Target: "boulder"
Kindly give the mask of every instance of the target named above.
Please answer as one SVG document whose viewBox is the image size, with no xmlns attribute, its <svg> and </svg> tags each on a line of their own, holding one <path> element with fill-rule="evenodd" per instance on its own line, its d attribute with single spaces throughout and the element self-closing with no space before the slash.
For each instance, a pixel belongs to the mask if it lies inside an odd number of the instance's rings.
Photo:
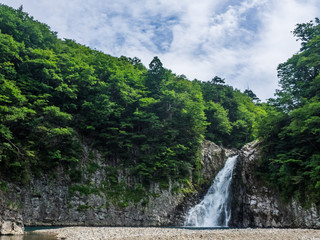
<svg viewBox="0 0 320 240">
<path fill-rule="evenodd" d="M 24 233 L 24 229 L 20 222 L 19 223 L 11 221 L 3 221 L 0 228 L 1 229 L 0 232 L 1 235 L 20 235 Z"/>
<path fill-rule="evenodd" d="M 23 234 L 24 232 L 24 228 L 22 216 L 21 211 L 16 208 L 13 206 L 8 205 L 7 203 L 12 201 L 12 199 L 10 199 L 10 194 L 7 195 L 1 191 L 0 192 L 0 235 L 16 235 Z"/>
</svg>

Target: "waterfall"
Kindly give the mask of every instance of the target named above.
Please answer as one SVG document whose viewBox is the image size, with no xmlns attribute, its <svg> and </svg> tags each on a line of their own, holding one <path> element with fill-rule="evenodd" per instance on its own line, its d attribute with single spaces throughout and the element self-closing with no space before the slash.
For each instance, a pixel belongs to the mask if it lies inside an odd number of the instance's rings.
<svg viewBox="0 0 320 240">
<path fill-rule="evenodd" d="M 230 184 L 232 179 L 232 175 L 235 165 L 238 156 L 228 157 L 224 167 L 219 171 L 207 193 L 202 201 L 198 204 L 189 210 L 184 224 L 185 226 L 204 227 L 227 227 L 230 220 L 231 215 L 230 196 Z"/>
</svg>

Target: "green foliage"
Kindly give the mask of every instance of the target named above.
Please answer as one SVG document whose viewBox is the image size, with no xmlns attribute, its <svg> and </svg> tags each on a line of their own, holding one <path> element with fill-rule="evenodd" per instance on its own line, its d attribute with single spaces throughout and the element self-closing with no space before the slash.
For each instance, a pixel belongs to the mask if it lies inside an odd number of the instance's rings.
<svg viewBox="0 0 320 240">
<path fill-rule="evenodd" d="M 5 182 L 1 182 L 0 180 L 0 190 L 4 192 L 8 191 L 7 190 L 7 183 Z"/>
<path fill-rule="evenodd" d="M 277 99 L 271 99 L 268 114 L 261 122 L 259 134 L 263 139 L 263 154 L 262 163 L 260 171 L 263 178 L 280 191 L 285 200 L 289 200 L 293 198 L 301 202 L 303 205 L 308 206 L 312 203 L 320 204 L 320 180 L 319 169 L 320 119 L 319 83 L 320 57 L 320 25 L 319 18 L 306 24 L 298 24 L 293 34 L 298 37 L 302 42 L 301 51 L 284 63 L 279 65 L 278 70 L 282 89 L 277 91 Z"/>
<path fill-rule="evenodd" d="M 122 182 L 113 183 L 112 185 L 108 182 L 104 182 L 102 190 L 106 195 L 107 198 L 115 205 L 121 207 L 119 208 L 124 208 L 128 206 L 130 202 L 134 204 L 138 204 L 140 201 L 142 205 L 147 205 L 148 199 L 147 192 L 145 188 L 142 184 L 136 184 L 136 185 L 132 187 L 128 187 L 126 183 Z"/>
<path fill-rule="evenodd" d="M 141 183 L 137 183 L 129 186 L 125 181 L 118 178 L 119 174 L 118 172 L 120 169 L 116 167 L 107 166 L 105 167 L 107 178 L 100 184 L 100 191 L 106 194 L 106 196 L 113 204 L 122 208 L 127 207 L 130 202 L 134 204 L 142 203 L 144 206 L 148 201 L 148 197 L 146 189 Z"/>
<path fill-rule="evenodd" d="M 77 209 L 79 211 L 86 211 L 91 208 L 93 207 L 85 204 L 83 205 L 79 205 Z"/>
<path fill-rule="evenodd" d="M 70 186 L 69 191 L 72 197 L 77 191 L 81 196 L 83 195 L 88 196 L 92 194 L 96 194 L 99 195 L 100 193 L 99 189 L 95 188 L 95 187 L 83 184 L 77 184 Z"/>
<path fill-rule="evenodd" d="M 242 93 L 225 84 L 224 80 L 218 77 L 214 77 L 210 82 L 204 82 L 194 81 L 200 85 L 206 105 L 205 114 L 209 123 L 205 137 L 210 140 L 228 147 L 232 147 L 241 148 L 244 144 L 257 138 L 258 124 L 261 119 L 265 116 L 266 113 L 264 104 L 259 104 L 253 92 L 248 90 Z"/>
<path fill-rule="evenodd" d="M 73 185 L 70 189 L 71 193 L 78 192 L 83 195 L 98 194 L 97 189 L 87 182 L 87 177 L 93 175 L 100 167 L 83 147 L 87 144 L 91 150 L 98 150 L 101 167 L 109 174 L 102 188 L 112 199 L 121 199 L 123 208 L 132 200 L 136 203 L 145 198 L 145 189 L 153 182 L 158 182 L 165 186 L 172 180 L 190 179 L 188 186 L 200 184 L 201 158 L 201 146 L 204 136 L 226 146 L 239 147 L 255 137 L 257 122 L 264 113 L 263 108 L 253 103 L 253 99 L 229 86 L 224 85 L 224 80 L 216 76 L 211 82 L 190 81 L 184 76 L 178 76 L 165 68 L 157 56 L 152 60 L 148 69 L 136 58 L 121 57 L 117 58 L 89 48 L 67 39 L 61 40 L 45 25 L 36 21 L 21 9 L 15 10 L 0 3 L 0 171 L 1 175 L 19 182 L 27 182 L 31 175 L 53 174 L 58 166 L 68 172 Z M 118 169 L 127 169 L 126 175 L 136 179 L 136 183 L 131 189 L 122 181 L 118 181 Z"/>
<path fill-rule="evenodd" d="M 88 172 L 90 173 L 94 173 L 95 172 L 100 168 L 99 164 L 98 164 L 94 162 L 90 162 L 88 168 Z"/>
<path fill-rule="evenodd" d="M 48 48 L 52 48 L 57 43 L 56 33 L 50 31 L 49 27 L 47 25 L 34 21 L 32 17 L 28 16 L 28 14 L 23 12 L 22 9 L 15 10 L 2 4 L 0 6 L 0 28 L 3 33 L 13 36 L 16 41 L 20 42 L 24 42 L 27 47 L 36 48 L 34 47 Z"/>
<path fill-rule="evenodd" d="M 68 173 L 72 182 L 76 183 L 77 182 L 81 182 L 82 178 L 82 176 L 83 172 L 79 169 L 75 169 L 73 166 L 69 171 Z"/>
<path fill-rule="evenodd" d="M 228 110 L 225 110 L 219 103 L 215 103 L 211 101 L 210 100 L 207 104 L 206 113 L 207 119 L 210 124 L 207 129 L 208 130 L 207 137 L 209 139 L 216 143 L 221 144 L 224 137 L 225 136 L 230 135 L 232 128 L 232 126 L 229 120 L 228 115 Z"/>
</svg>

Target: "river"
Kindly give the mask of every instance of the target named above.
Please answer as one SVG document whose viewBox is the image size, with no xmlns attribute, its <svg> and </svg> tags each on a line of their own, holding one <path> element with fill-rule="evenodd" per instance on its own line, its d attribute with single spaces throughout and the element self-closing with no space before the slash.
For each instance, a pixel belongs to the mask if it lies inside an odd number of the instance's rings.
<svg viewBox="0 0 320 240">
<path fill-rule="evenodd" d="M 0 240 L 57 240 L 57 238 L 55 236 L 47 234 L 28 232 L 27 231 L 24 235 L 8 236 L 0 236 Z"/>
<path fill-rule="evenodd" d="M 36 230 L 55 229 L 59 227 L 25 227 L 25 233 L 24 235 L 8 236 L 0 236 L 0 240 L 57 240 L 57 238 L 53 235 L 42 233 L 38 233 L 32 232 Z"/>
</svg>

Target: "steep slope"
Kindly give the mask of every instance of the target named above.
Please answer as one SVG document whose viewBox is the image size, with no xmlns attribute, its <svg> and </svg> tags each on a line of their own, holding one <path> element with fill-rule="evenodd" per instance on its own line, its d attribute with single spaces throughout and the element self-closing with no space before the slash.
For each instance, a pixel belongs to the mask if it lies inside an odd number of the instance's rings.
<svg viewBox="0 0 320 240">
<path fill-rule="evenodd" d="M 116 192 L 104 191 L 103 186 L 104 180 L 108 177 L 102 168 L 98 168 L 94 171 L 86 171 L 84 182 L 89 181 L 92 185 L 85 185 L 73 184 L 68 175 L 63 172 L 63 169 L 56 173 L 60 177 L 53 179 L 48 175 L 31 179 L 30 184 L 23 186 L 10 183 L 6 183 L 7 188 L 1 191 L 1 200 L 16 206 L 20 206 L 11 215 L 10 221 L 19 223 L 21 226 L 22 218 L 24 224 L 28 226 L 33 225 L 84 225 L 107 226 L 160 226 L 177 225 L 182 224 L 188 204 L 200 194 L 194 189 L 187 188 L 182 184 L 176 181 L 171 181 L 168 186 L 164 186 L 159 183 L 153 183 L 142 198 L 135 202 L 126 194 L 137 194 L 140 192 L 136 189 L 130 188 L 134 181 L 125 171 L 119 171 L 116 176 L 121 184 Z M 227 156 L 235 152 L 227 150 L 220 147 L 211 142 L 205 141 L 202 150 L 202 164 L 207 167 L 204 167 L 201 175 L 207 182 L 211 182 L 215 175 L 223 166 Z M 9 206 L 6 209 L 1 207 L 1 217 L 8 211 Z M 98 159 L 96 159 L 96 164 L 104 164 Z M 206 189 L 209 185 L 204 183 L 203 188 Z M 189 189 L 188 193 L 184 190 Z"/>
<path fill-rule="evenodd" d="M 232 221 L 231 226 L 242 227 L 279 227 L 302 228 L 320 228 L 320 209 L 314 204 L 308 208 L 303 207 L 293 199 L 288 202 L 284 202 L 279 193 L 273 188 L 269 186 L 257 176 L 257 168 L 260 164 L 259 147 L 259 142 L 255 141 L 243 147 L 241 150 L 238 161 L 238 165 L 233 177 L 233 184 Z"/>
</svg>

